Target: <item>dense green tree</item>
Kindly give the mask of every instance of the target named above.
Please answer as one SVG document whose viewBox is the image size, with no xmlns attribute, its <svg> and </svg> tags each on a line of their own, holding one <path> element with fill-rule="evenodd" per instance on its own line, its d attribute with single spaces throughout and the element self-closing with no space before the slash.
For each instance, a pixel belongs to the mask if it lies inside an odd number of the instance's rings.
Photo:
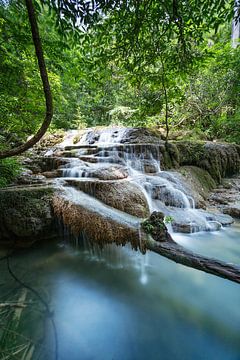
<svg viewBox="0 0 240 360">
<path fill-rule="evenodd" d="M 67 128 L 76 126 L 80 123 L 94 125 L 100 122 L 107 122 L 126 117 L 130 123 L 146 124 L 146 119 L 156 118 L 160 124 L 164 115 L 162 109 L 165 108 L 165 122 L 168 127 L 172 105 L 181 101 L 179 81 L 188 69 L 192 69 L 203 53 L 202 48 L 197 45 L 203 42 L 206 33 L 211 29 L 218 29 L 220 24 L 231 18 L 233 14 L 233 1 L 203 1 L 180 2 L 176 0 L 165 0 L 160 3 L 156 0 L 140 0 L 121 1 L 113 0 L 79 1 L 61 0 L 57 2 L 53 0 L 42 0 L 34 3 L 38 17 L 38 22 L 32 23 L 31 28 L 39 26 L 45 51 L 45 56 L 56 106 L 53 119 L 56 127 Z M 30 28 L 27 21 L 25 3 L 13 1 L 0 1 L 0 21 L 1 41 L 0 45 L 1 91 L 0 126 L 8 135 L 15 133 L 23 138 L 37 130 L 37 134 L 27 145 L 21 145 L 20 152 L 34 143 L 43 135 L 50 123 L 49 119 L 43 129 L 38 132 L 44 113 L 44 98 L 41 92 L 41 82 L 37 70 L 35 57 L 31 43 Z M 33 9 L 32 1 L 26 0 L 27 7 Z M 47 112 L 49 118 L 50 112 L 49 108 Z M 10 145 L 15 141 L 9 141 Z"/>
</svg>

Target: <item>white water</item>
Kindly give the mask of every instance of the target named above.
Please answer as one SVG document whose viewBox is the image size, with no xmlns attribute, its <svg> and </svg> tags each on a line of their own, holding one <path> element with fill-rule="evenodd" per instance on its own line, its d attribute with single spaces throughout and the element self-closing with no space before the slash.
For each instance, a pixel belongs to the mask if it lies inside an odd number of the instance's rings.
<svg viewBox="0 0 240 360">
<path fill-rule="evenodd" d="M 77 155 L 80 159 L 77 158 L 69 159 L 70 163 L 62 168 L 63 176 L 70 178 L 80 178 L 95 177 L 94 171 L 103 169 L 112 165 L 123 166 L 127 169 L 129 175 L 128 180 L 133 182 L 139 186 L 147 200 L 150 212 L 157 211 L 162 211 L 166 214 L 179 219 L 184 223 L 188 222 L 191 232 L 206 230 L 204 231 L 210 231 L 219 230 L 221 226 L 217 219 L 207 220 L 207 216 L 209 215 L 195 209 L 195 202 L 193 198 L 187 191 L 181 182 L 173 173 L 166 171 L 161 171 L 159 147 L 153 144 L 125 144 L 121 144 L 122 139 L 126 132 L 126 128 L 108 128 L 97 132 L 92 129 L 88 129 L 80 139 L 76 146 L 88 146 L 93 144 L 93 148 L 77 149 Z M 73 140 L 76 136 L 76 132 L 71 132 L 61 145 L 68 146 L 73 146 Z M 95 163 L 91 163 L 85 162 L 85 155 L 90 158 L 94 159 Z M 87 154 L 90 150 L 90 155 Z"/>
</svg>

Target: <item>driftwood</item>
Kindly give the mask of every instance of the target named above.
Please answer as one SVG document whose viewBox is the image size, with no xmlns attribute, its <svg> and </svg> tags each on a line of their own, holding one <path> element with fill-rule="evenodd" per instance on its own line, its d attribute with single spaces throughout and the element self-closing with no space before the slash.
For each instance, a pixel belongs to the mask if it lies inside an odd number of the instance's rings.
<svg viewBox="0 0 240 360">
<path fill-rule="evenodd" d="M 163 256 L 175 262 L 207 273 L 212 274 L 225 279 L 238 283 L 240 283 L 240 267 L 233 264 L 228 263 L 215 259 L 206 257 L 192 252 L 186 249 L 182 246 L 176 243 L 168 232 L 163 220 L 164 214 L 155 212 L 150 217 L 148 221 L 148 228 L 152 229 L 149 232 L 149 239 L 145 243 L 146 249 L 150 250 Z M 146 220 L 145 222 L 145 229 L 146 227 Z"/>
</svg>

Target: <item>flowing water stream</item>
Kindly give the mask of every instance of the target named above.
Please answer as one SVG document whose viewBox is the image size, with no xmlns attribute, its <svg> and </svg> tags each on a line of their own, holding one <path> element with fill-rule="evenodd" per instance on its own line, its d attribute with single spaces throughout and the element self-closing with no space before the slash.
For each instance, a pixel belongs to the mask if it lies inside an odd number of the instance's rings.
<svg viewBox="0 0 240 360">
<path fill-rule="evenodd" d="M 170 216 L 177 219 L 180 224 L 188 224 L 190 233 L 205 230 L 212 231 L 221 229 L 221 224 L 219 220 L 195 208 L 195 201 L 184 185 L 183 180 L 170 171 L 161 171 L 161 156 L 158 144 L 146 143 L 148 144 L 140 144 L 122 143 L 127 129 L 123 128 L 108 128 L 102 130 L 99 134 L 90 129 L 77 142 L 73 141 L 76 136 L 76 131 L 70 132 L 68 136 L 60 146 L 64 149 L 70 149 L 75 151 L 73 158 L 69 158 L 68 163 L 62 167 L 62 176 L 67 179 L 74 179 L 85 182 L 89 179 L 93 181 L 98 178 L 96 174 L 114 166 L 123 169 L 128 173 L 127 180 L 132 182 L 139 187 L 147 200 L 150 212 L 157 211 L 161 211 Z M 181 226 L 175 224 L 174 228 L 177 232 Z M 71 198 L 73 194 L 68 194 Z"/>
<path fill-rule="evenodd" d="M 129 248 L 110 245 L 101 250 L 96 246 L 92 248 L 83 233 L 80 239 L 71 236 L 66 231 L 56 242 L 50 241 L 16 253 L 10 260 L 11 268 L 23 282 L 35 289 L 50 304 L 57 331 L 58 360 L 240 360 L 240 286 L 234 283 L 175 263 L 154 253 L 148 252 L 144 255 Z M 161 171 L 157 151 L 141 152 L 149 155 L 141 156 L 127 147 L 124 152 L 113 146 L 107 150 L 105 145 L 112 139 L 113 132 L 102 136 L 98 141 L 97 151 L 99 159 L 104 159 L 92 165 L 91 169 L 83 164 L 80 159 L 72 159 L 68 166 L 63 168 L 64 178 L 82 178 L 91 177 L 91 170 L 118 161 L 127 167 L 130 179 L 140 186 L 146 197 L 151 210 L 174 209 L 193 222 L 193 228 L 200 224 L 206 230 L 215 229 L 210 220 L 198 210 L 194 209 L 194 201 L 184 190 L 184 186 L 172 177 L 171 173 Z M 22 288 L 10 275 L 6 262 L 1 261 L 0 303 L 11 298 L 24 300 L 24 307 L 19 310 L 6 310 L 0 308 L 0 359 L 50 360 L 55 359 L 55 339 L 51 323 L 38 298 L 28 289 Z M 240 263 L 240 224 L 236 223 L 219 231 L 196 232 L 191 234 L 172 233 L 173 238 L 185 247 L 198 253 L 238 264 Z M 70 188 L 67 196 L 97 209 L 104 215 L 106 208 L 93 198 L 90 200 L 77 190 Z M 132 223 L 135 219 L 111 210 L 111 216 Z M 148 159 L 155 168 L 154 174 L 146 173 L 144 165 L 149 166 Z M 113 135 L 117 144 L 121 140 L 122 131 Z M 79 143 L 90 142 L 86 135 Z M 6 357 L 12 351 L 18 355 Z M 69 139 L 64 143 L 64 147 L 69 145 Z"/>
</svg>

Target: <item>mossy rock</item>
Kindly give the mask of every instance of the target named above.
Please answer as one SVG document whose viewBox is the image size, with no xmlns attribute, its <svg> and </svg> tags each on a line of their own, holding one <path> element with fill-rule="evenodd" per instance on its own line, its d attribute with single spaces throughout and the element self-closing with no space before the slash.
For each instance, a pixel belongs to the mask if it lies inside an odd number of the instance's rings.
<svg viewBox="0 0 240 360">
<path fill-rule="evenodd" d="M 205 201 L 208 197 L 210 191 L 216 187 L 216 182 L 207 171 L 198 167 L 194 166 L 183 166 L 178 169 L 178 172 L 182 175 L 182 180 L 181 180 L 184 184 L 188 193 L 192 196 L 195 201 L 196 207 L 199 208 L 205 207 Z"/>
<path fill-rule="evenodd" d="M 183 142 L 175 142 L 179 152 L 179 162 L 181 166 L 186 165 L 190 165 L 197 166 L 209 172 L 213 179 L 219 183 L 221 182 L 224 177 L 234 175 L 240 171 L 240 146 L 234 144 L 206 142 Z"/>
<path fill-rule="evenodd" d="M 51 208 L 51 203 L 54 192 L 54 189 L 46 186 L 42 187 L 35 187 L 30 186 L 26 187 L 17 187 L 7 188 L 0 191 L 0 210 L 1 214 L 0 225 L 0 242 L 20 243 L 25 244 L 34 242 L 46 237 L 50 237 L 54 233 L 53 216 Z"/>
</svg>

